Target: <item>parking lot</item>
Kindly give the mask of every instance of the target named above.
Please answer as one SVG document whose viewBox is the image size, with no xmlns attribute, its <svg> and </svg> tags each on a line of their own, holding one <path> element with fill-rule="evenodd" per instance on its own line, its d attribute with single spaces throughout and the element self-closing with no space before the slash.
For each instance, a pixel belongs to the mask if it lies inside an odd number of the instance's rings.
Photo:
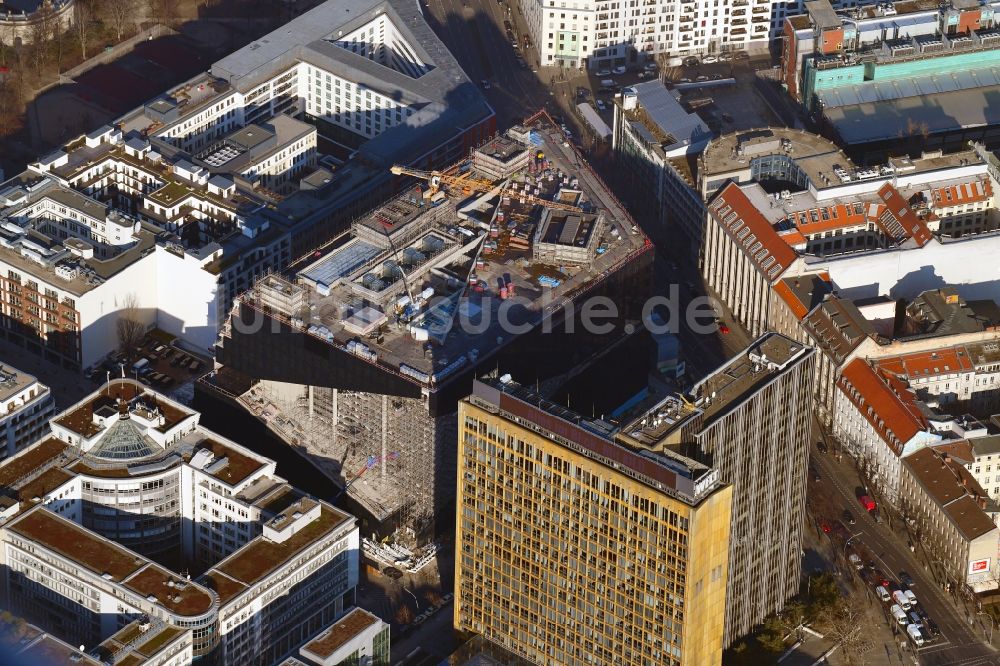
<svg viewBox="0 0 1000 666">
<path fill-rule="evenodd" d="M 105 383 L 108 377 L 130 376 L 160 392 L 169 392 L 194 379 L 210 369 L 210 362 L 176 346 L 172 337 L 158 332 L 154 332 L 145 336 L 137 350 L 129 354 L 118 352 L 108 357 L 100 366 L 90 373 L 89 378 L 98 385 Z"/>
</svg>

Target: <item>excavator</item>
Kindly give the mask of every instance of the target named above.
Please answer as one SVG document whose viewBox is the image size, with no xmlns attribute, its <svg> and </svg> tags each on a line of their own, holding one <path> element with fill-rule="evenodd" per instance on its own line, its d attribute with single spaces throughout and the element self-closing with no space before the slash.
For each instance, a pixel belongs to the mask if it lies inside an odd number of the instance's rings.
<svg viewBox="0 0 1000 666">
<path fill-rule="evenodd" d="M 506 187 L 506 183 L 497 183 L 491 180 L 473 177 L 467 173 L 456 175 L 445 173 L 441 171 L 431 171 L 421 170 L 399 165 L 393 165 L 390 170 L 393 175 L 406 175 L 421 179 L 428 183 L 432 192 L 436 192 L 443 186 L 453 190 L 460 190 L 465 196 L 474 193 L 485 193 L 499 186 Z M 548 200 L 528 194 L 520 194 L 516 197 L 524 199 L 527 203 L 541 205 L 549 208 L 571 212 L 584 212 L 579 207 Z"/>
</svg>

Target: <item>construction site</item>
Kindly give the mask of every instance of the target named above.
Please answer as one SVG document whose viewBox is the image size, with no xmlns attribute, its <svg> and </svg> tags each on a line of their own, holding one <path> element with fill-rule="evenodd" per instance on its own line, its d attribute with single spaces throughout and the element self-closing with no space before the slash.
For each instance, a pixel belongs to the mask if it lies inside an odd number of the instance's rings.
<svg viewBox="0 0 1000 666">
<path fill-rule="evenodd" d="M 538 115 L 474 151 L 468 160 L 442 173 L 393 166 L 393 173 L 414 178 L 414 186 L 352 225 L 351 232 L 292 278 L 267 275 L 236 303 L 218 344 L 217 361 L 255 380 L 239 400 L 272 430 L 305 455 L 346 494 L 346 501 L 362 522 L 362 535 L 380 540 L 393 535 L 396 542 L 412 547 L 427 543 L 454 519 L 456 403 L 468 393 L 474 376 L 510 372 L 544 390 L 554 390 L 592 354 L 636 325 L 650 282 L 652 245 L 544 113 Z M 574 306 L 583 296 L 601 294 L 620 304 L 613 332 L 596 335 L 573 328 Z"/>
</svg>

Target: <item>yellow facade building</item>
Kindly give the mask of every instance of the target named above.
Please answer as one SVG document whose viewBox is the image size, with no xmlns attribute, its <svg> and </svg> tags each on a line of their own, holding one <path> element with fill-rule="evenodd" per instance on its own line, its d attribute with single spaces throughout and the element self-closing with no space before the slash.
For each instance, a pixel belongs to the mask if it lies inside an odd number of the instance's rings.
<svg viewBox="0 0 1000 666">
<path fill-rule="evenodd" d="M 459 405 L 455 626 L 460 630 L 474 632 L 536 664 L 638 664 L 710 666 L 721 662 L 725 625 L 732 487 L 721 483 L 719 471 L 672 451 L 642 452 L 626 445 L 627 438 L 606 422 L 586 419 L 557 405 L 548 403 L 512 381 L 476 382 L 473 394 Z"/>
</svg>

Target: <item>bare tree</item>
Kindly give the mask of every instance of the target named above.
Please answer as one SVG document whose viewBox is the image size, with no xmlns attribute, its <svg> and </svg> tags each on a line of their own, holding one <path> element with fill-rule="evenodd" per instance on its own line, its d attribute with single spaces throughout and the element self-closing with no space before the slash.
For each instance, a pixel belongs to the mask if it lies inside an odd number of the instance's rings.
<svg viewBox="0 0 1000 666">
<path fill-rule="evenodd" d="M 848 656 L 849 662 L 853 663 L 852 655 L 860 658 L 861 663 L 865 663 L 864 655 L 875 646 L 865 635 L 867 626 L 862 613 L 850 604 L 844 604 L 831 616 L 830 627 L 826 637 L 841 645 L 843 652 Z"/>
<path fill-rule="evenodd" d="M 160 15 L 156 19 L 160 22 L 167 25 L 172 24 L 177 17 L 178 9 L 178 0 L 156 0 L 154 6 Z"/>
<path fill-rule="evenodd" d="M 121 350 L 128 353 L 139 347 L 146 328 L 141 321 L 141 311 L 138 298 L 133 292 L 125 296 L 119 311 L 116 326 L 119 345 Z"/>
<path fill-rule="evenodd" d="M 414 614 L 412 610 L 408 605 L 404 604 L 397 609 L 394 618 L 399 625 L 408 625 L 412 623 L 414 619 Z"/>
<path fill-rule="evenodd" d="M 133 14 L 136 11 L 138 4 L 135 0 L 105 0 L 104 7 L 104 11 L 109 17 L 118 42 L 122 41 L 125 34 L 130 31 Z"/>
<path fill-rule="evenodd" d="M 74 20 L 74 25 L 83 60 L 87 60 L 88 32 L 93 17 L 89 5 L 82 0 L 77 0 L 74 9 L 75 13 Z"/>
</svg>

